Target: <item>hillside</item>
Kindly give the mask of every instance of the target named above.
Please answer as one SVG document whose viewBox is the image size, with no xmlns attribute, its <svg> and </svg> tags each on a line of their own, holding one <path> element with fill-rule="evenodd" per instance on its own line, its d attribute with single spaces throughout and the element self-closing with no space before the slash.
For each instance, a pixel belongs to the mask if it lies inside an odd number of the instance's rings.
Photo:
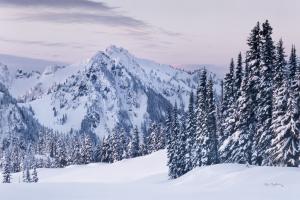
<svg viewBox="0 0 300 200">
<path fill-rule="evenodd" d="M 196 200 L 200 199 L 213 200 L 225 199 L 236 200 L 244 199 L 247 200 L 284 200 L 287 194 L 289 195 L 289 200 L 298 200 L 300 195 L 299 188 L 300 172 L 298 168 L 262 167 L 233 164 L 223 164 L 198 168 L 175 180 L 168 180 L 166 161 L 166 152 L 163 150 L 150 155 L 133 159 L 120 161 L 113 164 L 93 164 L 81 166 L 72 166 L 62 169 L 39 169 L 40 184 L 18 184 L 21 173 L 13 174 L 13 181 L 16 184 L 0 184 L 0 192 L 3 199 L 8 199 L 13 200 L 21 198 L 35 200 L 41 199 L 48 200 L 56 200 L 60 199 L 67 200 L 86 200 L 101 199 L 112 200 L 143 199 L 147 200 L 158 199 L 164 200 L 169 199 L 181 199 Z"/>
</svg>

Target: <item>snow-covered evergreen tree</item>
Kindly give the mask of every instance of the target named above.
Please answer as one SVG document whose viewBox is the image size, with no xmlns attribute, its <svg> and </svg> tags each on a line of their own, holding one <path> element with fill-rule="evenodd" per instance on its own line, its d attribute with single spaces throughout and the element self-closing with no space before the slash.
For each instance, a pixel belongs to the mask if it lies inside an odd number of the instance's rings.
<svg viewBox="0 0 300 200">
<path fill-rule="evenodd" d="M 275 137 L 276 137 L 282 133 L 283 121 L 286 116 L 288 111 L 289 91 L 289 85 L 288 78 L 285 73 L 285 68 L 287 64 L 285 58 L 285 54 L 282 40 L 280 40 L 276 47 L 276 57 L 274 73 L 273 80 L 273 97 L 272 120 L 272 127 L 271 125 L 272 136 L 271 141 L 274 141 Z M 277 151 L 276 144 L 272 142 L 270 147 L 266 151 L 269 157 L 267 165 L 276 165 L 278 164 L 274 155 L 278 153 Z"/>
<path fill-rule="evenodd" d="M 27 167 L 26 167 L 23 172 L 23 182 L 30 183 L 32 182 L 31 174 L 30 173 L 30 169 Z"/>
<path fill-rule="evenodd" d="M 10 159 L 7 151 L 6 153 L 5 151 L 4 155 L 4 159 L 2 165 L 2 171 L 3 181 L 1 182 L 6 183 L 10 183 L 11 181 L 11 164 Z"/>
<path fill-rule="evenodd" d="M 178 140 L 180 132 L 180 126 L 178 116 L 177 106 L 175 102 L 175 106 L 173 110 L 172 123 L 171 127 L 170 134 L 167 145 L 167 152 L 168 162 L 167 164 L 169 168 L 169 177 L 172 179 L 179 177 L 178 170 L 178 155 L 176 154 L 178 146 Z"/>
<path fill-rule="evenodd" d="M 273 74 L 275 59 L 274 57 L 275 53 L 275 49 L 272 38 L 272 28 L 267 20 L 266 22 L 262 24 L 261 39 L 262 44 L 261 49 L 261 64 L 260 69 L 259 80 L 259 88 L 257 96 L 257 107 L 258 107 L 256 115 L 257 115 L 257 131 L 254 137 L 255 148 L 256 154 L 255 164 L 261 165 L 267 163 L 268 163 L 268 156 L 265 150 L 269 148 L 271 143 L 272 135 L 271 131 L 272 117 L 272 110 L 273 78 Z"/>
<path fill-rule="evenodd" d="M 218 147 L 218 143 L 216 122 L 216 112 L 214 94 L 213 85 L 213 81 L 211 77 L 210 78 L 207 85 L 207 117 L 208 135 L 210 139 L 210 145 L 209 149 L 210 153 L 209 158 L 209 164 L 215 164 L 219 163 Z"/>
<path fill-rule="evenodd" d="M 240 90 L 240 96 L 237 101 L 237 111 L 236 116 L 237 116 L 235 132 L 234 132 L 233 136 L 226 141 L 228 144 L 226 149 L 228 157 L 227 161 L 232 162 L 244 164 L 251 164 L 252 159 L 252 147 L 254 132 L 254 128 L 252 122 L 251 124 L 251 119 L 253 119 L 252 107 L 253 107 L 251 96 L 249 92 L 249 79 L 248 70 L 245 70 L 242 83 Z"/>
<path fill-rule="evenodd" d="M 261 23 L 257 22 L 256 26 L 252 29 L 247 43 L 249 47 L 249 51 L 248 49 L 246 56 L 246 60 L 248 73 L 248 93 L 250 96 L 250 102 L 251 102 L 249 110 L 251 112 L 249 116 L 250 117 L 249 122 L 249 126 L 252 128 L 251 132 L 254 132 L 255 135 L 257 131 L 257 120 L 256 115 L 258 108 L 258 97 L 257 99 L 258 92 L 260 88 L 260 83 L 261 57 L 261 33 L 260 24 Z M 257 146 L 258 140 L 254 140 L 256 141 L 253 141 L 253 147 L 252 163 L 259 163 L 257 160 L 258 153 L 257 150 Z"/>
<path fill-rule="evenodd" d="M 82 160 L 84 164 L 88 164 L 92 162 L 93 160 L 93 148 L 91 138 L 88 134 L 85 134 L 84 137 L 83 141 L 81 154 Z"/>
<path fill-rule="evenodd" d="M 288 72 L 290 83 L 291 83 L 293 79 L 294 81 L 295 76 L 298 63 L 297 62 L 296 48 L 293 44 L 291 51 L 288 64 Z"/>
<path fill-rule="evenodd" d="M 188 112 L 187 122 L 186 139 L 186 143 L 185 165 L 185 171 L 187 172 L 193 169 L 193 159 L 195 151 L 194 152 L 195 142 L 196 123 L 196 121 L 194 107 L 195 102 L 194 101 L 194 95 L 192 91 L 190 94 Z"/>
<path fill-rule="evenodd" d="M 235 100 L 237 100 L 239 98 L 240 94 L 240 90 L 242 82 L 243 76 L 243 66 L 242 53 L 240 52 L 238 56 L 236 69 L 235 72 Z"/>
<path fill-rule="evenodd" d="M 130 150 L 130 157 L 132 158 L 136 157 L 140 155 L 140 146 L 139 133 L 137 125 L 134 129 L 132 136 L 131 144 L 130 147 L 129 152 Z"/>
<path fill-rule="evenodd" d="M 207 105 L 207 73 L 205 69 L 204 69 L 202 73 L 200 78 L 200 82 L 197 91 L 196 113 L 196 130 L 195 151 L 195 155 L 193 163 L 193 166 L 199 166 L 206 165 L 210 164 L 210 147 L 211 139 L 209 136 L 208 124 Z"/>
<path fill-rule="evenodd" d="M 37 170 L 35 166 L 34 166 L 32 174 L 32 182 L 37 183 L 39 180 Z"/>
</svg>

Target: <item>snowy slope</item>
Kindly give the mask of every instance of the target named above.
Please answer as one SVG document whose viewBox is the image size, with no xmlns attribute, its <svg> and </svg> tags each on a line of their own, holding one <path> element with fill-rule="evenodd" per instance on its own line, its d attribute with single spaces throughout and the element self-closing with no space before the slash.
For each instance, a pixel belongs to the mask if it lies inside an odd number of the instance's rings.
<svg viewBox="0 0 300 200">
<path fill-rule="evenodd" d="M 40 126 L 32 116 L 32 114 L 27 110 L 18 106 L 17 102 L 9 93 L 7 89 L 4 85 L 0 83 L 0 142 L 3 142 L 4 139 L 8 139 L 16 137 L 20 139 L 33 140 L 37 137 Z"/>
<path fill-rule="evenodd" d="M 18 56 L 4 54 L 0 54 L 0 62 L 8 66 L 9 66 L 9 70 L 12 72 L 14 72 L 18 69 L 22 69 L 26 71 L 43 71 L 46 67 L 50 66 L 61 65 L 66 65 L 66 63 L 64 63 L 56 61 L 52 61 L 40 59 L 31 58 Z"/>
<path fill-rule="evenodd" d="M 39 169 L 40 184 L 17 184 L 21 175 L 20 173 L 13 175 L 13 180 L 16 184 L 0 184 L 0 194 L 3 199 L 30 199 L 35 200 L 39 199 L 50 200 L 72 200 L 76 199 L 85 200 L 103 199 L 108 200 L 133 200 L 137 199 L 150 200 L 182 199 L 195 200 L 203 199 L 210 200 L 217 200 L 221 199 L 228 200 L 283 200 L 287 199 L 292 200 L 298 200 L 300 196 L 300 168 L 262 167 L 233 164 L 223 164 L 212 166 L 198 168 L 178 179 L 174 180 L 168 180 L 166 162 L 166 152 L 163 150 L 147 156 L 128 160 L 124 160 L 113 164 L 93 164 L 81 166 L 71 166 L 64 169 Z"/>
</svg>

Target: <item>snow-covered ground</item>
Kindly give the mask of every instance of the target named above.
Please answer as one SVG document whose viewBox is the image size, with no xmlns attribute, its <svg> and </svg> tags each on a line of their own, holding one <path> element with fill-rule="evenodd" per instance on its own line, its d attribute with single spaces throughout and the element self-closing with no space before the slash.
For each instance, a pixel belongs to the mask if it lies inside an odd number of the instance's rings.
<svg viewBox="0 0 300 200">
<path fill-rule="evenodd" d="M 198 168 L 176 180 L 168 180 L 166 162 L 166 155 L 165 151 L 160 151 L 147 156 L 123 161 L 112 164 L 92 164 L 84 166 L 72 166 L 62 169 L 39 169 L 40 184 L 18 184 L 20 174 L 13 174 L 13 180 L 14 184 L 0 184 L 0 199 L 11 200 L 17 200 L 21 199 L 30 200 L 117 200 L 124 200 L 128 199 L 133 200 L 166 200 L 171 199 L 194 200 L 217 200 L 221 199 L 240 200 L 296 200 L 300 199 L 300 168 L 257 167 L 233 164 L 224 164 L 207 167 Z"/>
</svg>

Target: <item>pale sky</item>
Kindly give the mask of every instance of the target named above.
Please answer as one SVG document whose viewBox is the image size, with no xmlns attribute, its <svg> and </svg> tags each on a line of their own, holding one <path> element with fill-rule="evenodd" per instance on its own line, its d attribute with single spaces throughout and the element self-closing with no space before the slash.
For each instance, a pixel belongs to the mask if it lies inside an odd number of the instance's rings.
<svg viewBox="0 0 300 200">
<path fill-rule="evenodd" d="M 300 48 L 300 30 L 299 26 L 300 12 L 300 0 L 294 0 L 105 0 L 101 1 L 75 0 L 0 0 L 0 53 L 27 57 L 61 61 L 69 63 L 77 62 L 90 57 L 97 51 L 103 50 L 110 45 L 122 46 L 137 56 L 154 60 L 158 62 L 175 65 L 186 64 L 204 64 L 227 65 L 232 57 L 236 57 L 239 51 L 246 51 L 246 40 L 252 27 L 259 21 L 269 20 L 274 29 L 274 41 L 283 38 L 287 53 L 293 43 Z"/>
</svg>

